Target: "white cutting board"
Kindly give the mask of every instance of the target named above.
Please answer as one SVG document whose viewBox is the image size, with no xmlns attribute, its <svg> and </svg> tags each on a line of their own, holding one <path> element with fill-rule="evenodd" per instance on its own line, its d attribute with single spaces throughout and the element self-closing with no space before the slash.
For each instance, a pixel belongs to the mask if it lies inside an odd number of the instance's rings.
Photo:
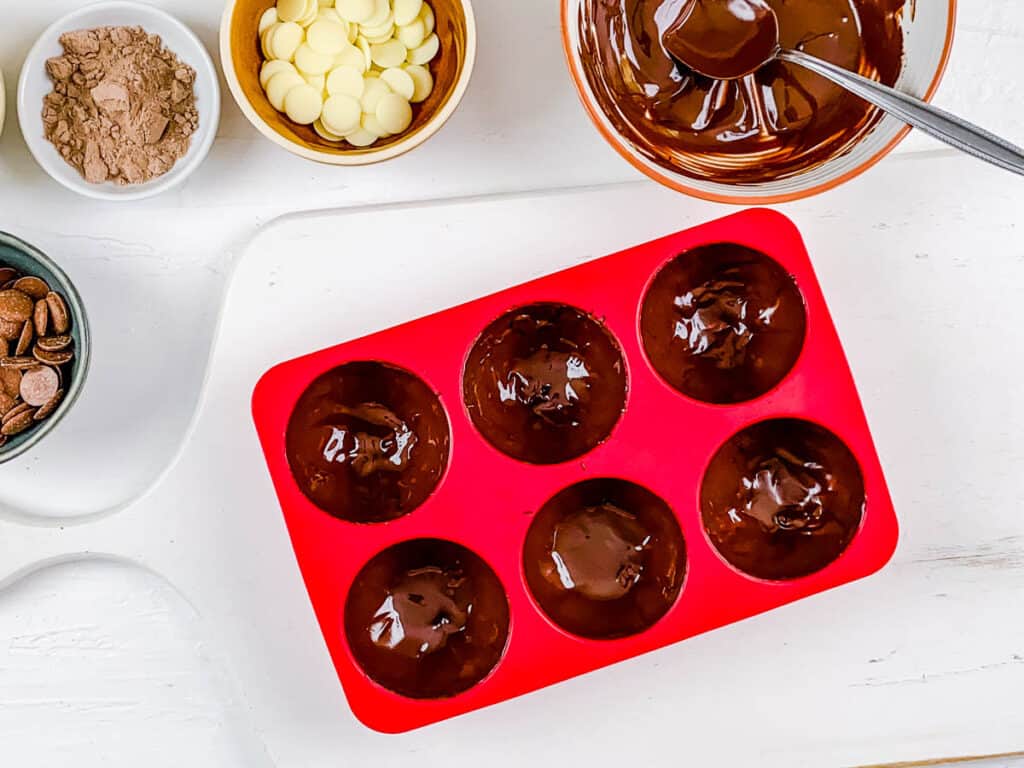
<svg viewBox="0 0 1024 768">
<path fill-rule="evenodd" d="M 168 578 L 198 610 L 207 651 L 228 669 L 270 762 L 282 768 L 480 764 L 509 768 L 532 764 L 618 766 L 628 754 L 635 765 L 846 765 L 1024 749 L 1024 521 L 1018 493 L 1024 471 L 1024 331 L 1018 307 L 1024 279 L 1024 239 L 1015 236 L 1024 183 L 958 158 L 909 158 L 887 162 L 869 177 L 819 199 L 782 208 L 802 228 L 856 376 L 904 530 L 894 563 L 876 577 L 529 696 L 404 736 L 380 736 L 357 724 L 346 707 L 305 594 L 249 416 L 249 396 L 258 376 L 274 364 L 706 220 L 722 211 L 644 183 L 535 195 L 310 213 L 282 218 L 262 229 L 243 252 L 230 279 L 199 412 L 176 460 L 150 491 L 120 510 L 77 521 L 0 520 L 0 585 L 48 562 L 102 553 L 136 562 Z M 898 194 L 916 185 L 916 199 Z"/>
</svg>

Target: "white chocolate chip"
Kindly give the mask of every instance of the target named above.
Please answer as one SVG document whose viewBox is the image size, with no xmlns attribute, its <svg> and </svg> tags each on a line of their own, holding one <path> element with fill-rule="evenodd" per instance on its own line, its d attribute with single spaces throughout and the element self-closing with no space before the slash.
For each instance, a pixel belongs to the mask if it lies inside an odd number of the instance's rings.
<svg viewBox="0 0 1024 768">
<path fill-rule="evenodd" d="M 307 0 L 279 0 L 277 4 L 277 12 L 280 19 L 285 22 L 297 22 L 308 11 Z"/>
<path fill-rule="evenodd" d="M 403 132 L 410 126 L 413 117 L 411 106 L 405 98 L 395 93 L 389 93 L 382 97 L 378 103 L 375 112 L 376 119 L 388 133 L 395 134 Z"/>
<path fill-rule="evenodd" d="M 338 94 L 329 97 L 323 105 L 321 116 L 324 126 L 334 134 L 343 136 L 359 127 L 361 114 L 360 102 L 348 95 Z"/>
<path fill-rule="evenodd" d="M 368 19 L 373 15 L 375 8 L 375 0 L 337 0 L 335 6 L 340 16 L 350 23 L 362 23 Z"/>
<path fill-rule="evenodd" d="M 360 148 L 372 145 L 379 137 L 361 128 L 349 134 L 345 137 L 346 141 L 352 145 Z"/>
<path fill-rule="evenodd" d="M 309 27 L 317 18 L 319 14 L 319 6 L 317 0 L 307 0 L 307 10 L 298 21 L 299 24 L 304 27 Z"/>
<path fill-rule="evenodd" d="M 378 120 L 375 115 L 364 113 L 361 117 L 360 125 L 363 130 L 379 138 L 386 138 L 391 135 Z"/>
<path fill-rule="evenodd" d="M 343 25 L 346 31 L 346 37 L 348 33 L 348 22 L 339 15 L 336 9 L 333 7 L 320 7 L 316 21 L 326 21 L 334 23 L 339 23 Z"/>
<path fill-rule="evenodd" d="M 377 45 L 372 45 L 370 48 L 372 61 L 382 68 L 387 68 L 399 66 L 406 61 L 407 55 L 411 57 L 413 53 L 409 51 L 399 40 L 391 40 L 388 42 Z M 426 62 L 417 60 L 410 63 L 422 64 Z"/>
<path fill-rule="evenodd" d="M 393 4 L 395 21 L 396 25 L 402 26 L 410 24 L 420 13 L 424 5 L 423 0 L 394 0 Z"/>
<path fill-rule="evenodd" d="M 272 32 L 268 31 L 268 44 L 273 57 L 282 60 L 293 60 L 297 50 L 303 43 L 305 33 L 301 26 L 293 22 L 289 22 L 271 28 Z"/>
<path fill-rule="evenodd" d="M 268 99 L 273 107 L 279 112 L 283 112 L 285 108 L 285 99 L 289 91 L 293 88 L 308 84 L 305 81 L 298 73 L 285 71 L 275 75 L 269 79 L 266 91 Z"/>
<path fill-rule="evenodd" d="M 298 74 L 294 66 L 291 62 L 276 59 L 266 61 L 261 68 L 260 77 L 261 86 L 266 89 L 269 82 L 273 76 L 282 72 L 291 72 Z"/>
<path fill-rule="evenodd" d="M 326 78 L 324 74 L 316 75 L 307 75 L 303 75 L 306 82 L 317 90 L 317 92 L 323 94 L 326 89 Z"/>
<path fill-rule="evenodd" d="M 412 23 L 397 28 L 396 34 L 396 38 L 404 44 L 407 48 L 412 49 L 421 45 L 426 37 L 426 30 L 425 25 L 422 19 L 417 18 Z"/>
<path fill-rule="evenodd" d="M 259 21 L 258 31 L 261 35 L 268 28 L 274 24 L 278 23 L 279 19 L 276 7 L 271 7 L 264 12 Z"/>
<path fill-rule="evenodd" d="M 363 113 L 374 114 L 379 101 L 386 95 L 391 93 L 389 86 L 379 78 L 366 78 L 364 85 L 364 91 L 360 99 L 361 108 Z"/>
<path fill-rule="evenodd" d="M 357 70 L 361 73 L 365 72 L 367 68 L 366 63 L 366 59 L 362 51 L 353 45 L 350 45 L 335 57 L 334 66 L 347 66 Z"/>
<path fill-rule="evenodd" d="M 385 22 L 391 14 L 391 3 L 387 0 L 374 0 L 374 11 L 371 16 L 360 22 L 361 25 L 371 27 L 377 27 L 385 23 Z"/>
<path fill-rule="evenodd" d="M 434 82 L 433 77 L 428 69 L 421 65 L 406 64 L 403 69 L 413 80 L 415 87 L 414 92 L 410 100 L 413 103 L 419 103 L 425 100 L 429 96 L 433 89 Z"/>
<path fill-rule="evenodd" d="M 315 88 L 311 85 L 306 84 L 290 89 L 287 94 L 284 103 L 287 116 L 294 122 L 301 125 L 310 125 L 321 116 L 323 106 L 322 91 Z"/>
<path fill-rule="evenodd" d="M 423 44 L 416 48 L 408 51 L 407 59 L 410 64 L 424 65 L 433 59 L 437 54 L 439 50 L 439 40 L 437 34 L 432 34 L 425 39 Z"/>
<path fill-rule="evenodd" d="M 344 137 L 336 135 L 328 129 L 324 125 L 321 119 L 317 119 L 313 124 L 315 132 L 326 140 L 337 143 L 344 141 Z"/>
<path fill-rule="evenodd" d="M 296 50 L 294 59 L 296 68 L 303 74 L 316 75 L 326 74 L 334 65 L 334 56 L 317 52 L 305 42 Z"/>
<path fill-rule="evenodd" d="M 363 36 L 360 35 L 357 39 L 356 44 L 363 54 L 365 59 L 365 70 L 369 70 L 372 66 L 373 63 L 370 45 Z"/>
<path fill-rule="evenodd" d="M 307 29 L 307 44 L 316 51 L 333 57 L 339 53 L 348 45 L 346 28 L 340 23 L 335 23 L 324 20 L 317 20 Z"/>
<path fill-rule="evenodd" d="M 381 73 L 380 78 L 397 94 L 407 100 L 411 100 L 415 92 L 415 84 L 411 75 L 404 70 L 399 68 L 389 68 Z"/>
<path fill-rule="evenodd" d="M 424 3 L 419 16 L 424 22 L 426 35 L 433 33 L 435 26 L 435 16 L 432 8 L 426 3 Z"/>
<path fill-rule="evenodd" d="M 270 46 L 272 37 L 279 24 L 273 24 L 263 31 L 260 35 L 261 48 L 265 59 L 271 60 L 276 59 Z"/>
<path fill-rule="evenodd" d="M 357 99 L 361 98 L 364 90 L 364 81 L 362 71 L 346 65 L 342 65 L 333 69 L 326 79 L 326 88 L 330 95 L 344 94 Z"/>
<path fill-rule="evenodd" d="M 389 23 L 376 28 L 370 28 L 363 26 L 360 27 L 360 33 L 366 40 L 372 44 L 378 44 L 389 41 L 393 36 L 395 31 L 393 23 Z"/>
</svg>

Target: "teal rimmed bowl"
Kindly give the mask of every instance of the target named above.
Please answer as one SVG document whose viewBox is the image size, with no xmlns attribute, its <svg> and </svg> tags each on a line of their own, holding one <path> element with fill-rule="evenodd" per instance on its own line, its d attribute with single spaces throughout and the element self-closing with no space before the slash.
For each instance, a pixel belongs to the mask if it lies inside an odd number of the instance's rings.
<svg viewBox="0 0 1024 768">
<path fill-rule="evenodd" d="M 33 275 L 42 279 L 65 298 L 72 319 L 71 332 L 75 347 L 75 355 L 68 378 L 64 383 L 65 396 L 54 413 L 28 430 L 9 439 L 0 449 L 0 465 L 23 454 L 38 443 L 56 427 L 73 407 L 83 388 L 88 373 L 91 356 L 91 341 L 88 320 L 81 297 L 72 282 L 60 267 L 40 250 L 13 235 L 0 231 L 0 266 L 10 266 L 27 275 Z"/>
</svg>

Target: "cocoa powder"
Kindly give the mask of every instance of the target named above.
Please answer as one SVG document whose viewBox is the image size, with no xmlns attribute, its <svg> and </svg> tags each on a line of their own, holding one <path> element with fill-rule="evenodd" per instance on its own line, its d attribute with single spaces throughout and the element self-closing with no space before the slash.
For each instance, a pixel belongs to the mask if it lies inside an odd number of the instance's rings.
<svg viewBox="0 0 1024 768">
<path fill-rule="evenodd" d="M 188 150 L 199 122 L 194 90 L 196 72 L 163 46 L 161 38 L 138 27 L 106 27 L 65 33 L 60 39 L 65 54 L 47 61 L 46 69 L 55 86 L 44 99 L 43 118 L 46 137 L 56 146 L 61 155 L 91 183 L 113 182 L 122 185 L 143 183 L 167 173 Z"/>
</svg>

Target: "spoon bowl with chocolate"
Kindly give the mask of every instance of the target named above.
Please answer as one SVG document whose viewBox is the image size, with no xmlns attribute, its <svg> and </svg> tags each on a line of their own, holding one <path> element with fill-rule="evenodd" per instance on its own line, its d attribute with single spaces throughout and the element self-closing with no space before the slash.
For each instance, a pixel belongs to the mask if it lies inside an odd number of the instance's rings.
<svg viewBox="0 0 1024 768">
<path fill-rule="evenodd" d="M 939 140 L 964 152 L 1009 171 L 1024 176 L 1024 151 L 1005 140 L 958 117 L 885 85 L 847 70 L 797 48 L 785 50 L 780 47 L 778 16 L 765 0 L 691 0 L 690 4 L 663 34 L 662 44 L 678 65 L 698 75 L 717 80 L 733 80 L 750 76 L 776 59 L 802 67 L 859 96 L 872 105 Z"/>
<path fill-rule="evenodd" d="M 746 204 L 782 202 L 817 194 L 857 176 L 892 150 L 910 130 L 906 123 L 789 58 L 798 51 L 925 101 L 931 98 L 945 69 L 954 31 L 956 0 L 917 4 L 913 14 L 908 0 L 622 0 L 614 4 L 595 0 L 562 0 L 563 42 L 571 74 L 586 111 L 604 138 L 632 165 L 666 186 L 709 200 Z"/>
</svg>

